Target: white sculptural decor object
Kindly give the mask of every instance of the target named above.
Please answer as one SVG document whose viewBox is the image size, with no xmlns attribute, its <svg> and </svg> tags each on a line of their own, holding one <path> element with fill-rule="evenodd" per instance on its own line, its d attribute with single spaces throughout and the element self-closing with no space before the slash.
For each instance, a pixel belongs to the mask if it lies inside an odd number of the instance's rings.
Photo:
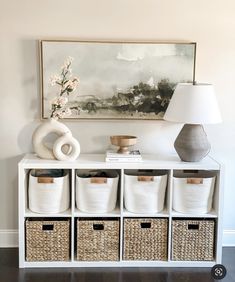
<svg viewBox="0 0 235 282">
<path fill-rule="evenodd" d="M 53 149 L 53 153 L 55 157 L 59 160 L 66 161 L 70 160 L 74 160 L 79 156 L 80 152 L 80 145 L 78 141 L 72 136 L 71 132 L 66 132 L 66 133 L 57 139 L 54 144 Z M 69 150 L 68 153 L 64 153 L 62 149 L 62 148 L 64 145 L 68 145 L 69 146 Z"/>
<path fill-rule="evenodd" d="M 35 151 L 40 158 L 47 159 L 70 160 L 76 160 L 80 153 L 80 146 L 78 141 L 73 137 L 71 132 L 67 126 L 53 118 L 52 118 L 47 121 L 43 122 L 35 131 L 33 135 L 33 146 Z M 49 149 L 43 141 L 44 138 L 51 133 L 55 133 L 58 137 L 53 146 L 53 149 Z M 70 146 L 66 153 L 62 152 L 62 147 L 66 145 Z"/>
<path fill-rule="evenodd" d="M 51 85 L 54 86 L 56 85 L 60 87 L 59 96 L 55 98 L 52 102 L 51 107 L 51 118 L 40 125 L 35 131 L 33 135 L 33 146 L 35 151 L 40 158 L 48 159 L 69 160 L 76 160 L 80 153 L 80 145 L 78 141 L 73 137 L 71 132 L 67 126 L 57 120 L 65 115 L 70 115 L 71 111 L 67 104 L 68 102 L 68 97 L 76 88 L 78 84 L 78 78 L 72 76 L 71 71 L 72 58 L 69 57 L 64 63 L 61 69 L 61 74 L 52 76 L 51 81 Z M 58 135 L 58 139 L 54 143 L 52 149 L 47 146 L 44 142 L 44 138 L 50 133 L 54 133 Z M 63 149 L 64 146 L 68 146 L 66 153 Z"/>
<path fill-rule="evenodd" d="M 208 140 L 202 124 L 209 124 L 221 122 L 221 116 L 212 84 L 190 83 L 179 83 L 176 87 L 164 117 L 165 120 L 173 122 L 185 123 L 174 143 L 174 147 L 182 161 L 193 162 L 199 161 L 205 157 L 210 151 L 210 144 Z"/>
</svg>

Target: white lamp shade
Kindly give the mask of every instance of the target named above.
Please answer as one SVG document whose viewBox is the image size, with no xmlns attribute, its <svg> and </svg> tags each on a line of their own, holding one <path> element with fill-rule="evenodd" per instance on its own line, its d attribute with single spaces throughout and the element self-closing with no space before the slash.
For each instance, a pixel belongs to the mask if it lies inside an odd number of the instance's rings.
<svg viewBox="0 0 235 282">
<path fill-rule="evenodd" d="M 191 124 L 207 124 L 218 123 L 222 121 L 218 105 L 212 84 L 201 84 L 183 83 L 179 83 L 176 87 L 168 107 L 164 116 L 164 119 L 168 121 L 184 123 Z"/>
</svg>

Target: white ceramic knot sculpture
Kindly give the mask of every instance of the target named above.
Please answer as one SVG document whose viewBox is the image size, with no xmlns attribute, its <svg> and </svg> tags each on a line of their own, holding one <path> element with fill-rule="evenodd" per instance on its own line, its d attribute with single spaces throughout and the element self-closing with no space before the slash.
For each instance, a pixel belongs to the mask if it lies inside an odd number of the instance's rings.
<svg viewBox="0 0 235 282">
<path fill-rule="evenodd" d="M 44 159 L 48 159 L 69 160 L 76 160 L 80 153 L 80 145 L 78 141 L 73 137 L 71 132 L 67 126 L 63 124 L 52 118 L 47 121 L 42 123 L 35 131 L 32 138 L 34 150 L 39 157 Z M 54 144 L 52 149 L 47 146 L 44 142 L 44 138 L 51 133 L 55 133 L 58 137 Z M 65 153 L 62 148 L 67 145 L 68 148 Z"/>
<path fill-rule="evenodd" d="M 78 141 L 73 137 L 71 133 L 67 132 L 62 136 L 57 139 L 54 144 L 53 149 L 54 156 L 59 160 L 65 160 L 63 161 L 73 160 L 77 159 L 80 153 L 80 145 Z M 66 154 L 63 152 L 62 147 L 66 145 L 70 145 L 68 146 L 70 147 Z"/>
</svg>

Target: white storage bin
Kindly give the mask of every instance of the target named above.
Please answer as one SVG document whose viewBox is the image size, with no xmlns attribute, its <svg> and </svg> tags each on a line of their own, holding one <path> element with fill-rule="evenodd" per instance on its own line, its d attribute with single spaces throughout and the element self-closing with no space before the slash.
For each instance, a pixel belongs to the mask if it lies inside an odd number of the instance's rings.
<svg viewBox="0 0 235 282">
<path fill-rule="evenodd" d="M 128 169 L 125 173 L 125 179 L 124 196 L 125 208 L 129 211 L 135 213 L 156 213 L 162 211 L 164 207 L 165 194 L 166 190 L 167 182 L 167 171 L 159 171 L 155 170 L 147 172 L 135 171 L 134 170 L 128 171 Z"/>
<path fill-rule="evenodd" d="M 40 170 L 34 170 L 34 169 L 30 171 L 29 178 L 28 196 L 29 202 L 29 209 L 34 212 L 39 213 L 59 213 L 64 211 L 68 209 L 70 204 L 69 172 L 68 171 L 60 170 L 44 170 L 46 169 Z"/>
<path fill-rule="evenodd" d="M 204 214 L 209 212 L 212 208 L 213 195 L 214 191 L 215 179 L 216 178 L 215 173 L 211 172 L 205 172 L 191 173 L 175 173 L 173 179 L 173 209 L 178 212 L 182 213 L 199 214 Z"/>
<path fill-rule="evenodd" d="M 102 213 L 109 212 L 115 209 L 116 205 L 117 197 L 118 182 L 119 176 L 117 172 L 113 170 L 91 171 L 87 171 L 83 170 L 78 172 L 76 176 L 76 205 L 78 209 L 84 212 L 91 213 Z"/>
</svg>

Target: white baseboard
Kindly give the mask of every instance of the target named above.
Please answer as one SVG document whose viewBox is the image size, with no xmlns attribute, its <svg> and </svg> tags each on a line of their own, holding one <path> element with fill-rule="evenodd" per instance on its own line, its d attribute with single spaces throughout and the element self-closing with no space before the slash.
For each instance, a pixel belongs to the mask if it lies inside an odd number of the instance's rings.
<svg viewBox="0 0 235 282">
<path fill-rule="evenodd" d="M 7 248 L 18 247 L 18 230 L 16 229 L 0 229 L 0 248 Z"/>
<path fill-rule="evenodd" d="M 18 230 L 14 229 L 0 229 L 0 248 L 5 248 L 18 247 Z M 235 230 L 224 230 L 223 233 L 223 246 L 228 246 L 226 247 L 235 246 Z"/>
<path fill-rule="evenodd" d="M 229 246 L 227 247 L 235 246 L 235 230 L 223 230 L 223 246 Z"/>
</svg>

